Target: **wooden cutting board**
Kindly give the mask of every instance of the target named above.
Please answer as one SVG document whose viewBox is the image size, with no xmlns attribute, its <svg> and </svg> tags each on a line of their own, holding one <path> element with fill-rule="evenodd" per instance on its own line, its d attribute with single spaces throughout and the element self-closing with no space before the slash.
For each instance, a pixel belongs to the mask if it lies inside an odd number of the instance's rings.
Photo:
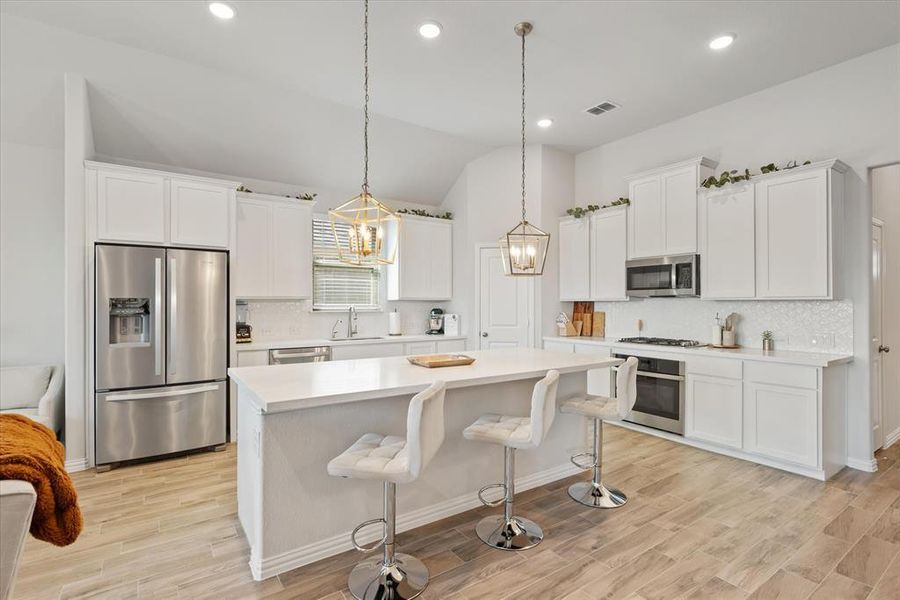
<svg viewBox="0 0 900 600">
<path fill-rule="evenodd" d="M 412 364 L 428 368 L 433 368 L 468 365 L 474 363 L 475 359 L 469 356 L 458 354 L 435 354 L 433 355 L 427 355 L 411 356 L 407 357 L 408 361 Z"/>
</svg>

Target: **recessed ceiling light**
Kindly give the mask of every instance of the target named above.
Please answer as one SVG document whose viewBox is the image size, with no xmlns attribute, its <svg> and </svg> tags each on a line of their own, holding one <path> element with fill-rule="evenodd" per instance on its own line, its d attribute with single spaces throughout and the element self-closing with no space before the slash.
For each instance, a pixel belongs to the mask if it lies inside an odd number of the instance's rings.
<svg viewBox="0 0 900 600">
<path fill-rule="evenodd" d="M 430 39 L 438 38 L 442 31 L 442 27 L 437 21 L 426 21 L 421 24 L 418 29 L 419 33 L 423 38 Z"/>
<path fill-rule="evenodd" d="M 542 128 L 548 128 L 553 124 L 553 120 L 549 118 L 543 118 L 537 121 L 537 125 Z"/>
<path fill-rule="evenodd" d="M 227 20 L 232 19 L 235 15 L 235 10 L 227 4 L 220 2 L 212 2 L 208 4 L 210 12 L 219 19 Z"/>
<path fill-rule="evenodd" d="M 724 49 L 731 45 L 736 38 L 736 34 L 728 33 L 729 34 L 724 34 L 713 39 L 709 43 L 709 48 L 715 50 L 719 50 Z"/>
</svg>

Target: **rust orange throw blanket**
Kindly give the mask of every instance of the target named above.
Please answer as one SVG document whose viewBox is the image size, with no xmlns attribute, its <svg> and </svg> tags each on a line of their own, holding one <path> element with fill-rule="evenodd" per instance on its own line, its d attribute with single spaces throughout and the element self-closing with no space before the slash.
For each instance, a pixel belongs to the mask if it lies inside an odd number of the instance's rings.
<svg viewBox="0 0 900 600">
<path fill-rule="evenodd" d="M 48 428 L 23 416 L 3 413 L 0 417 L 0 479 L 14 479 L 28 481 L 35 488 L 37 499 L 30 530 L 34 537 L 59 546 L 64 546 L 73 543 L 80 534 L 83 522 L 74 486 L 64 467 L 64 448 Z"/>
</svg>

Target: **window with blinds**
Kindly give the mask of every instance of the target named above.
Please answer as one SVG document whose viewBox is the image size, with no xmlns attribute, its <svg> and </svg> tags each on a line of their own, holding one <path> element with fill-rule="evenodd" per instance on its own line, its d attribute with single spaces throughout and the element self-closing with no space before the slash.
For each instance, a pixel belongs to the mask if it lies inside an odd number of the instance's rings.
<svg viewBox="0 0 900 600">
<path fill-rule="evenodd" d="M 346 309 L 351 305 L 359 309 L 379 309 L 380 271 L 378 267 L 357 267 L 341 263 L 338 258 L 338 251 L 330 220 L 323 218 L 313 218 L 313 310 L 337 310 Z M 336 223 L 337 233 L 343 242 L 348 238 L 350 231 L 349 225 L 342 223 Z"/>
</svg>

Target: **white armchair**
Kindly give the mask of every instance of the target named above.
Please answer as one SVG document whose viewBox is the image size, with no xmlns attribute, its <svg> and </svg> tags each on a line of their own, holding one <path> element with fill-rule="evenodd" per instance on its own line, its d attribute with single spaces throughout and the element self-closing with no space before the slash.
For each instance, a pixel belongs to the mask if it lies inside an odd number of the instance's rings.
<svg viewBox="0 0 900 600">
<path fill-rule="evenodd" d="M 11 597 L 15 577 L 25 544 L 26 536 L 30 528 L 33 513 L 36 502 L 36 492 L 30 483 L 17 480 L 0 480 L 0 530 L 3 534 L 0 538 L 0 600 L 6 600 Z"/>
<path fill-rule="evenodd" d="M 62 365 L 40 365 L 36 366 L 4 367 L 0 368 L 0 413 L 14 413 L 23 415 L 46 426 L 59 436 L 62 430 L 64 421 L 64 370 Z"/>
</svg>

